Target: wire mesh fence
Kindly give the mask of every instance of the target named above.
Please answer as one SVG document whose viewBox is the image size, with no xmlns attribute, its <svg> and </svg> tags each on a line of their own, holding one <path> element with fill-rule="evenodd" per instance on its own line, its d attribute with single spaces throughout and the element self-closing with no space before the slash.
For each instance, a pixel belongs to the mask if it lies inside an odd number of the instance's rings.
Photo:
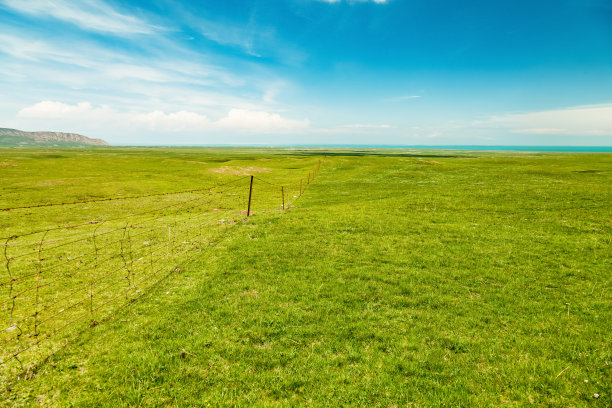
<svg viewBox="0 0 612 408">
<path fill-rule="evenodd" d="M 58 226 L 6 236 L 0 239 L 0 381 L 5 382 L 30 369 L 64 346 L 80 332 L 98 324 L 122 306 L 129 303 L 173 271 L 185 260 L 210 246 L 220 239 L 228 228 L 249 216 L 261 212 L 289 209 L 302 194 L 321 166 L 320 162 L 305 178 L 281 185 L 253 176 L 238 177 L 226 183 L 204 189 L 159 194 L 164 203 L 156 208 L 70 225 Z M 82 203 L 59 203 L 56 205 L 79 205 Z M 129 197 L 136 201 L 144 197 Z"/>
</svg>

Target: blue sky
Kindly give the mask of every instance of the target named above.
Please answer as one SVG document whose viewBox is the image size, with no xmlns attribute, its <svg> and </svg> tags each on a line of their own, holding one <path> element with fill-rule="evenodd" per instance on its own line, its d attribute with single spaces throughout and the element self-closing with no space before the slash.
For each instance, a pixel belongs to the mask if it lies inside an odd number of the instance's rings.
<svg viewBox="0 0 612 408">
<path fill-rule="evenodd" d="M 0 0 L 0 127 L 75 132 L 105 139 L 114 144 L 424 144 L 537 145 L 612 145 L 612 3 L 608 0 L 468 0 L 255 0 L 251 1 L 97 0 Z"/>
</svg>

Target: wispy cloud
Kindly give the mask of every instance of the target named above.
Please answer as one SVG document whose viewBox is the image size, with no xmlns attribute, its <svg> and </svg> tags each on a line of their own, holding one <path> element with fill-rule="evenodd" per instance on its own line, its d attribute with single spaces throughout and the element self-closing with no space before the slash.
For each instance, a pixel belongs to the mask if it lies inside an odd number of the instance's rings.
<svg viewBox="0 0 612 408">
<path fill-rule="evenodd" d="M 50 61 L 64 63 L 81 66 L 88 66 L 91 61 L 90 57 L 83 53 L 76 51 L 74 45 L 68 49 L 66 47 L 54 46 L 45 41 L 25 36 L 20 36 L 5 34 L 0 34 L 0 53 L 4 53 L 16 58 L 29 61 Z M 9 31 L 6 27 L 0 26 L 3 31 Z M 103 55 L 108 54 L 103 51 Z M 98 60 L 101 56 L 97 55 Z"/>
<path fill-rule="evenodd" d="M 138 34 L 150 34 L 156 31 L 155 27 L 134 16 L 122 13 L 101 0 L 81 0 L 77 2 L 68 0 L 0 0 L 0 4 L 20 13 L 45 18 L 51 17 L 66 22 L 74 24 L 85 30 L 121 35 Z"/>
<path fill-rule="evenodd" d="M 205 20 L 201 22 L 202 29 L 201 34 L 210 40 L 222 45 L 226 45 L 240 48 L 250 55 L 261 57 L 257 50 L 262 42 L 271 40 L 274 36 L 274 30 L 270 28 L 255 28 L 252 24 L 244 25 L 236 25 Z"/>
<path fill-rule="evenodd" d="M 304 118 L 294 119 L 285 107 L 282 113 L 276 108 L 284 90 L 292 86 L 291 82 L 274 74 L 267 66 L 250 61 L 245 65 L 243 57 L 192 47 L 166 29 L 159 29 L 141 16 L 129 15 L 129 10 L 116 8 L 119 3 L 103 0 L 86 0 L 75 2 L 67 0 L 0 0 L 0 10 L 10 10 L 26 17 L 18 25 L 17 21 L 0 23 L 0 85 L 3 93 L 12 95 L 11 103 L 3 103 L 2 122 L 29 130 L 50 129 L 81 132 L 96 137 L 104 137 L 116 142 L 118 135 L 146 139 L 148 132 L 177 134 L 177 139 L 191 132 L 191 137 L 211 137 L 212 133 L 221 134 L 271 134 L 301 131 L 309 128 L 311 122 Z M 306 55 L 277 37 L 274 29 L 260 26 L 254 21 L 248 26 L 240 26 L 234 22 L 206 21 L 194 15 L 187 24 L 210 40 L 224 46 L 237 48 L 250 55 L 275 56 L 287 63 L 303 61 Z M 85 32 L 98 32 L 104 36 L 91 36 L 87 33 L 78 34 L 78 30 L 51 30 L 43 37 L 38 29 L 25 29 L 23 24 L 44 27 L 59 21 L 74 24 Z M 37 89 L 34 94 L 21 91 L 27 89 Z M 135 41 L 133 34 L 146 34 Z M 121 37 L 108 40 L 108 34 Z"/>
<path fill-rule="evenodd" d="M 342 126 L 343 128 L 358 129 L 391 129 L 396 127 L 386 124 L 348 124 L 350 125 L 346 125 Z"/>
<path fill-rule="evenodd" d="M 577 106 L 558 109 L 528 112 L 500 114 L 483 120 L 467 121 L 451 121 L 418 125 L 406 129 L 403 133 L 419 140 L 418 144 L 431 139 L 437 143 L 456 144 L 458 140 L 465 144 L 486 144 L 511 145 L 522 144 L 526 145 L 541 144 L 548 144 L 552 145 L 567 144 L 609 145 L 612 135 L 612 103 L 604 104 Z"/>
<path fill-rule="evenodd" d="M 596 105 L 578 106 L 561 109 L 495 116 L 485 121 L 474 122 L 475 127 L 496 128 L 506 129 L 513 133 L 522 134 L 545 135 L 599 136 L 612 136 L 612 104 L 600 104 Z"/>
<path fill-rule="evenodd" d="M 208 19 L 200 18 L 189 15 L 185 19 L 192 28 L 200 32 L 203 37 L 220 45 L 239 50 L 252 57 L 265 58 L 273 58 L 287 65 L 299 65 L 308 59 L 308 55 L 296 45 L 279 38 L 275 28 L 258 24 L 253 18 L 245 23 L 239 23 L 228 21 L 215 21 Z"/>
<path fill-rule="evenodd" d="M 154 100 L 162 107 L 174 104 L 179 110 L 191 107 L 216 107 L 220 110 L 229 107 L 235 108 L 252 109 L 261 104 L 270 104 L 287 82 L 278 80 L 264 72 L 234 74 L 225 67 L 199 62 L 201 56 L 191 51 L 183 49 L 170 49 L 167 54 L 172 55 L 172 61 L 140 55 L 133 55 L 121 49 L 110 49 L 89 41 L 74 40 L 69 48 L 61 46 L 60 41 L 55 39 L 41 40 L 26 34 L 19 36 L 9 27 L 0 25 L 0 30 L 12 34 L 0 34 L 0 59 L 4 53 L 5 57 L 0 66 L 0 82 L 13 87 L 26 86 L 36 86 L 39 90 L 39 98 L 54 98 L 55 89 L 72 90 L 81 94 L 84 99 L 100 102 L 104 100 L 104 95 L 112 95 L 113 99 L 131 99 L 130 105 L 142 105 Z M 27 100 L 27 95 L 20 93 L 17 98 Z M 41 90 L 46 90 L 44 95 Z"/>
<path fill-rule="evenodd" d="M 401 102 L 420 98 L 423 96 L 417 95 L 402 95 L 404 96 L 400 96 L 384 99 L 383 98 L 382 102 Z"/>
<path fill-rule="evenodd" d="M 556 135 L 565 133 L 565 129 L 553 128 L 530 128 L 526 129 L 515 129 L 510 132 L 515 133 L 524 134 L 541 135 Z"/>
<path fill-rule="evenodd" d="M 231 109 L 226 116 L 220 119 L 216 123 L 217 126 L 244 131 L 247 130 L 253 132 L 288 131 L 309 127 L 310 123 L 307 119 L 301 120 L 294 120 L 282 117 L 280 114 L 261 111 L 252 111 L 241 109 Z"/>
</svg>

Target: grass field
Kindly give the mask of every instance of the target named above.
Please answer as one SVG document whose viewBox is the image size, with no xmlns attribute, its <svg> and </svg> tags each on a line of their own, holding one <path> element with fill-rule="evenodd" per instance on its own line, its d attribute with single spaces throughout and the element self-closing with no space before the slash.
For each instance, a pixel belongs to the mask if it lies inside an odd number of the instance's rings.
<svg viewBox="0 0 612 408">
<path fill-rule="evenodd" d="M 6 382 L 24 372 L 27 377 L 35 366 L 82 331 L 99 323 L 121 307 L 135 299 L 166 275 L 222 238 L 227 230 L 245 218 L 249 208 L 252 214 L 281 210 L 297 200 L 320 164 L 316 159 L 257 159 L 240 156 L 192 155 L 185 149 L 160 155 L 155 149 L 129 156 L 129 150 L 98 151 L 94 156 L 80 151 L 28 151 L 8 162 L 9 170 L 20 172 L 21 177 L 7 178 L 5 198 L 9 201 L 1 211 L 8 215 L 0 226 L 3 257 L 0 285 L 3 294 L 0 305 L 0 382 Z M 142 171 L 157 160 L 157 168 L 172 169 L 177 161 L 180 165 L 161 190 L 149 184 L 155 169 Z M 105 189 L 112 189 L 116 194 L 101 195 Z M 246 174 L 257 174 L 250 189 L 251 178 Z M 280 175 L 283 186 L 278 185 Z"/>
<path fill-rule="evenodd" d="M 611 284 L 612 154 L 562 154 L 405 151 L 318 151 L 247 149 L 114 149 L 37 151 L 16 149 L 0 150 L 1 207 L 194 189 L 206 183 L 215 184 L 253 171 L 270 182 L 293 185 L 323 159 L 321 173 L 289 211 L 259 211 L 247 221 L 228 224 L 213 245 L 195 251 L 189 262 L 154 286 L 147 287 L 129 306 L 114 311 L 111 318 L 71 340 L 68 346 L 18 380 L 10 381 L 1 396 L 6 406 L 414 406 L 611 406 L 612 388 L 612 305 Z M 0 228 L 5 233 L 106 217 L 160 204 L 153 198 L 138 202 L 100 203 L 68 211 L 63 206 L 4 213 Z M 280 195 L 270 188 L 260 209 L 278 209 Z"/>
</svg>

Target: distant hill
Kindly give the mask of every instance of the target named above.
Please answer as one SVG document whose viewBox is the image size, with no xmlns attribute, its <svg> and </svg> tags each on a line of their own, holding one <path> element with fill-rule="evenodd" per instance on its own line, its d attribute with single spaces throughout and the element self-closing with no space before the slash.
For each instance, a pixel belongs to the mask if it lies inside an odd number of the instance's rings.
<svg viewBox="0 0 612 408">
<path fill-rule="evenodd" d="M 88 146 L 106 146 L 110 144 L 101 139 L 94 139 L 78 134 L 72 133 L 50 132 L 28 132 L 14 129 L 0 128 L 0 146 L 8 147 L 17 146 L 75 147 Z"/>
</svg>

